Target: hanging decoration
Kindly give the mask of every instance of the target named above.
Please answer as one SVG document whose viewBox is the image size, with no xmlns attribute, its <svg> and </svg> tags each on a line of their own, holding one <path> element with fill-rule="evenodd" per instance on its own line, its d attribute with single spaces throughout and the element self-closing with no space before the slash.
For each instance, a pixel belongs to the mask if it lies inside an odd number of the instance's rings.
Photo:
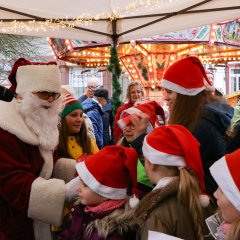
<svg viewBox="0 0 240 240">
<path fill-rule="evenodd" d="M 137 63 L 137 67 L 141 72 L 141 76 L 142 76 L 144 80 L 148 81 L 149 79 L 148 74 L 148 70 L 145 64 L 144 65 L 143 57 L 141 57 L 141 60 Z"/>
<path fill-rule="evenodd" d="M 148 81 L 149 80 L 147 67 L 143 66 L 142 69 L 142 76 L 144 79 L 144 80 Z"/>
<path fill-rule="evenodd" d="M 161 80 L 163 75 L 164 70 L 166 62 L 166 60 L 165 60 L 161 63 L 159 63 L 156 59 L 156 67 L 157 65 L 156 72 L 156 76 L 158 80 Z"/>
<path fill-rule="evenodd" d="M 121 106 L 122 102 L 120 100 L 120 96 L 122 91 L 121 86 L 118 80 L 121 74 L 122 69 L 121 68 L 116 46 L 110 48 L 110 58 L 109 62 L 108 69 L 112 74 L 112 82 L 113 90 L 112 99 L 113 113 L 115 116 L 117 109 Z"/>
</svg>

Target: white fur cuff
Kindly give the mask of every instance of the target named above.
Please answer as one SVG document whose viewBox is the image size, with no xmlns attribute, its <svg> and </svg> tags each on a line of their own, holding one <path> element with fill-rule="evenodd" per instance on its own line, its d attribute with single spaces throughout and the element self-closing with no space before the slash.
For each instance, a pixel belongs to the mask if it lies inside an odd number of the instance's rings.
<svg viewBox="0 0 240 240">
<path fill-rule="evenodd" d="M 30 196 L 28 212 L 28 217 L 35 220 L 39 220 L 45 223 L 53 224 L 57 226 L 61 225 L 62 219 L 63 209 L 65 197 L 65 185 L 64 181 L 56 179 L 52 179 L 46 180 L 40 177 L 32 183 L 32 187 Z"/>
<path fill-rule="evenodd" d="M 53 173 L 53 177 L 56 178 L 64 180 L 66 183 L 73 179 L 75 174 L 76 174 L 76 170 L 75 165 L 76 167 L 76 161 L 72 159 L 66 158 L 60 158 L 56 163 L 54 166 Z"/>
</svg>

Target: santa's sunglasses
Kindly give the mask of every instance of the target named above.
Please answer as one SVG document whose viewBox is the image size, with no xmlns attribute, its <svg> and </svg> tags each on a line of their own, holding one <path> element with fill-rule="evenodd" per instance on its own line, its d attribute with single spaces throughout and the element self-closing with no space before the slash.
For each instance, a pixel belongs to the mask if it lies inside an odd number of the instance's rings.
<svg viewBox="0 0 240 240">
<path fill-rule="evenodd" d="M 59 98 L 61 94 L 60 93 L 50 92 L 44 91 L 40 91 L 38 92 L 34 92 L 35 95 L 37 95 L 37 97 L 43 100 L 49 100 L 51 98 L 55 100 Z"/>
</svg>

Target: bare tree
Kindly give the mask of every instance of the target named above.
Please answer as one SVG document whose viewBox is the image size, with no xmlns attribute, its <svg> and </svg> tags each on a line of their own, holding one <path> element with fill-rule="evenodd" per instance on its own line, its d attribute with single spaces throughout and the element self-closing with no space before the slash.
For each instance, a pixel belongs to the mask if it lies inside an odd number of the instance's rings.
<svg viewBox="0 0 240 240">
<path fill-rule="evenodd" d="M 25 36 L 18 35 L 0 34 L 0 85 L 8 85 L 7 77 L 10 71 L 13 64 L 17 59 L 21 57 L 34 61 L 47 61 L 51 58 L 53 58 L 53 54 L 48 43 L 46 38 L 40 38 Z"/>
</svg>

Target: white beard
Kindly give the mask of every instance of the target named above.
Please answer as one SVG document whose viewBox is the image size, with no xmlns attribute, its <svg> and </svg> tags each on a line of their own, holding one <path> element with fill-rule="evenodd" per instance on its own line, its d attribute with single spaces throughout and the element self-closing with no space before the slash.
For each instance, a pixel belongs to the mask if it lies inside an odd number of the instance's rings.
<svg viewBox="0 0 240 240">
<path fill-rule="evenodd" d="M 24 118 L 26 124 L 39 138 L 40 145 L 43 149 L 48 150 L 54 150 L 58 143 L 59 132 L 58 129 L 58 124 L 60 120 L 59 115 L 60 108 L 61 98 L 58 99 L 51 103 L 47 102 L 49 101 L 39 99 L 39 98 L 31 93 L 25 93 L 22 97 L 24 99 L 18 100 L 17 105 L 17 109 Z"/>
</svg>

